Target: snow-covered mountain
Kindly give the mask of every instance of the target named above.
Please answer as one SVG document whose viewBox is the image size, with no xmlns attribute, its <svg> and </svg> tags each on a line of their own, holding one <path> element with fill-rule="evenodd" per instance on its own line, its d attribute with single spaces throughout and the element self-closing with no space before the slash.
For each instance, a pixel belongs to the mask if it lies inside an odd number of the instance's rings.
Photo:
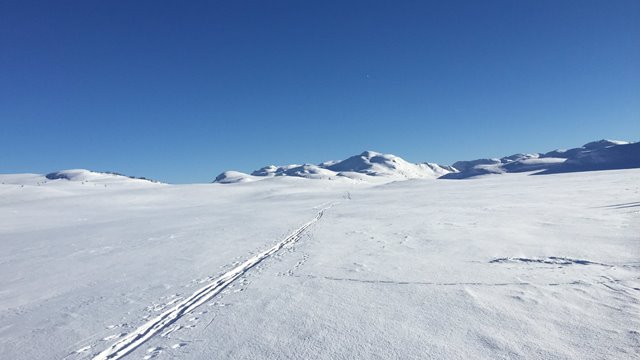
<svg viewBox="0 0 640 360">
<path fill-rule="evenodd" d="M 620 169 L 636 168 L 640 168 L 640 143 L 626 143 L 610 145 L 590 143 L 583 147 L 585 150 L 577 152 L 574 156 L 567 158 L 567 160 L 558 166 L 549 168 L 540 174 L 571 172 Z"/>
<path fill-rule="evenodd" d="M 614 140 L 600 140 L 588 143 L 578 148 L 553 150 L 545 153 L 520 153 L 500 158 L 483 158 L 472 160 L 458 161 L 449 166 L 426 162 L 420 163 L 412 163 L 394 155 L 369 151 L 341 160 L 326 161 L 319 164 L 296 164 L 280 166 L 270 165 L 254 171 L 250 174 L 237 171 L 226 171 L 217 176 L 213 182 L 223 184 L 244 183 L 278 177 L 377 183 L 414 179 L 464 179 L 482 175 L 510 173 L 531 172 L 538 174 L 548 174 L 570 172 L 634 168 L 640 168 L 640 143 Z M 70 169 L 45 174 L 0 174 L 0 181 L 5 184 L 28 185 L 37 185 L 61 182 L 73 182 L 95 184 L 149 184 L 158 182 L 142 177 L 134 177 L 112 172 L 99 172 L 82 169 Z"/>
<path fill-rule="evenodd" d="M 480 159 L 465 161 L 458 161 L 452 165 L 456 171 L 444 175 L 442 179 L 463 179 L 481 175 L 492 174 L 526 172 L 539 170 L 538 174 L 544 174 L 568 172 L 601 170 L 635 168 L 640 167 L 640 143 L 632 143 L 624 141 L 610 140 L 601 140 L 588 143 L 579 148 L 554 150 L 546 153 L 516 154 L 502 158 Z"/>
<path fill-rule="evenodd" d="M 228 171 L 219 175 L 214 182 L 221 183 L 236 183 L 253 181 L 271 177 L 281 176 L 298 177 L 312 179 L 347 179 L 359 181 L 387 181 L 426 178 L 434 179 L 454 171 L 453 168 L 432 163 L 411 163 L 397 156 L 390 154 L 384 154 L 372 151 L 366 151 L 358 155 L 353 156 L 341 161 L 327 161 L 317 165 L 311 164 L 278 166 L 270 165 L 254 171 L 250 174 L 234 171 Z"/>
<path fill-rule="evenodd" d="M 36 185 L 49 184 L 61 182 L 73 182 L 95 184 L 150 184 L 159 182 L 142 177 L 134 177 L 112 172 L 99 172 L 82 169 L 68 169 L 49 173 L 45 175 L 39 174 L 0 174 L 0 180 L 3 184 L 26 185 Z"/>
<path fill-rule="evenodd" d="M 51 173 L 44 176 L 48 179 L 53 180 L 62 179 L 72 181 L 106 182 L 124 182 L 133 180 L 136 181 L 157 182 L 157 181 L 142 177 L 137 177 L 129 176 L 114 172 L 99 172 L 82 169 L 72 169 L 68 170 L 64 170 Z"/>
<path fill-rule="evenodd" d="M 452 166 L 445 166 L 433 163 L 411 163 L 395 155 L 366 151 L 359 155 L 353 156 L 341 161 L 327 161 L 316 165 L 312 164 L 279 166 L 269 165 L 248 174 L 236 171 L 227 171 L 217 176 L 214 182 L 227 184 L 249 182 L 279 176 L 297 177 L 311 179 L 346 179 L 373 182 L 380 182 L 422 178 L 431 179 L 463 179 L 481 175 L 538 171 L 541 174 L 597 170 L 635 168 L 640 167 L 640 143 L 612 140 L 601 140 L 588 143 L 579 148 L 554 150 L 546 153 L 521 153 L 499 158 L 485 158 L 455 162 Z"/>
</svg>

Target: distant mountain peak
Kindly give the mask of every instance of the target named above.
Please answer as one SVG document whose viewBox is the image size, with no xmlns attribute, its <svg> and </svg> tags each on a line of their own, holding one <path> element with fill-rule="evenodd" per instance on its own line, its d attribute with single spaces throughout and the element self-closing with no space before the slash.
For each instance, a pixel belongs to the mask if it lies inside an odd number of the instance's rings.
<svg viewBox="0 0 640 360">
<path fill-rule="evenodd" d="M 596 141 L 590 142 L 582 146 L 583 148 L 592 150 L 596 149 L 600 149 L 612 146 L 629 144 L 631 142 L 616 140 L 602 139 Z"/>
<path fill-rule="evenodd" d="M 129 176 L 114 172 L 98 172 L 85 169 L 68 169 L 45 174 L 46 179 L 51 180 L 85 181 L 97 181 L 120 180 L 141 180 L 151 182 L 158 182 L 153 180 L 142 177 L 137 177 Z"/>
<path fill-rule="evenodd" d="M 219 175 L 214 182 L 221 183 L 231 183 L 253 181 L 271 177 L 284 176 L 297 177 L 313 179 L 324 179 L 333 180 L 338 179 L 358 181 L 389 181 L 419 178 L 435 178 L 454 170 L 449 167 L 442 167 L 436 164 L 423 163 L 419 164 L 410 163 L 397 156 L 369 150 L 343 160 L 326 161 L 317 165 L 311 164 L 278 166 L 270 165 L 254 171 L 250 175 L 237 172 L 226 172 Z"/>
<path fill-rule="evenodd" d="M 370 158 L 378 156 L 383 156 L 384 154 L 377 152 L 368 150 L 361 153 L 360 156 L 366 158 Z M 393 156 L 395 155 L 387 154 L 387 156 Z"/>
</svg>

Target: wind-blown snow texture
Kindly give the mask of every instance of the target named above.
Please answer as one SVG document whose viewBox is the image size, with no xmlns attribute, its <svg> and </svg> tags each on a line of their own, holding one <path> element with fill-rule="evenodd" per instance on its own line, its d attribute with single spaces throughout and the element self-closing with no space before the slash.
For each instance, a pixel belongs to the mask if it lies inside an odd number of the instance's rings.
<svg viewBox="0 0 640 360">
<path fill-rule="evenodd" d="M 233 183 L 254 181 L 276 176 L 285 176 L 318 179 L 366 181 L 375 183 L 420 178 L 464 179 L 481 175 L 526 172 L 536 171 L 540 174 L 635 168 L 640 168 L 640 143 L 630 143 L 625 141 L 607 140 L 600 140 L 586 144 L 581 147 L 568 150 L 560 149 L 545 153 L 517 154 L 501 158 L 481 159 L 454 162 L 453 166 L 445 166 L 432 163 L 410 163 L 394 155 L 367 151 L 342 161 L 328 161 L 315 166 L 310 164 L 279 166 L 271 165 L 254 171 L 251 175 L 235 171 L 228 171 L 217 176 L 214 182 L 229 184 Z"/>
<path fill-rule="evenodd" d="M 172 185 L 83 170 L 64 171 L 55 176 L 30 174 L 0 175 L 0 352 L 2 359 L 274 359 L 431 358 L 636 359 L 640 337 L 640 169 L 570 172 L 544 176 L 528 176 L 536 171 L 473 178 L 466 181 L 434 181 L 429 176 L 406 181 L 371 181 L 367 178 L 407 179 L 403 175 L 367 175 L 401 169 L 405 175 L 418 168 L 369 152 L 360 159 L 324 163 L 317 167 L 337 174 L 346 169 L 353 177 L 338 176 L 343 181 L 309 180 L 297 176 L 251 175 L 262 181 L 232 184 Z M 616 159 L 636 159 L 633 144 L 597 146 L 555 153 L 552 158 L 580 159 L 581 170 Z M 278 167 L 260 170 L 275 173 Z"/>
</svg>

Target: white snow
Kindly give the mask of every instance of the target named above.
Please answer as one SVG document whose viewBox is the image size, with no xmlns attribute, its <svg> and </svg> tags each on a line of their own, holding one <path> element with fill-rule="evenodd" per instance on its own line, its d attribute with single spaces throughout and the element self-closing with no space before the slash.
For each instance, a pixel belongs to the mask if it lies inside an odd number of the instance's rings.
<svg viewBox="0 0 640 360">
<path fill-rule="evenodd" d="M 474 178 L 466 181 L 433 181 L 426 168 L 370 152 L 344 163 L 334 162 L 316 167 L 334 172 L 340 181 L 324 179 L 312 181 L 294 176 L 259 176 L 263 180 L 238 184 L 167 185 L 126 178 L 99 177 L 81 172 L 66 179 L 50 180 L 38 175 L 0 175 L 0 352 L 2 359 L 101 359 L 110 357 L 169 359 L 231 358 L 235 359 L 458 358 L 630 359 L 637 358 L 640 330 L 640 169 L 581 172 L 533 176 L 526 172 Z M 322 175 L 314 165 L 292 170 Z M 383 179 L 403 179 L 425 173 L 424 178 L 392 182 Z M 515 161 L 541 161 L 532 156 Z"/>
</svg>

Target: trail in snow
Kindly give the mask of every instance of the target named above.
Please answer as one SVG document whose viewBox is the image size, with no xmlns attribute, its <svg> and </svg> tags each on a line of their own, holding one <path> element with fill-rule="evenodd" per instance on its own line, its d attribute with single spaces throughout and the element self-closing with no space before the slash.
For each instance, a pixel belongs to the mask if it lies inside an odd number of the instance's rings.
<svg viewBox="0 0 640 360">
<path fill-rule="evenodd" d="M 212 298 L 238 278 L 244 274 L 249 270 L 287 245 L 295 242 L 299 240 L 306 229 L 323 217 L 324 211 L 334 206 L 330 203 L 328 206 L 320 210 L 314 218 L 297 229 L 292 233 L 270 248 L 254 256 L 221 276 L 213 282 L 197 291 L 170 309 L 139 327 L 131 333 L 118 341 L 94 357 L 93 360 L 115 360 L 120 359 L 134 350 L 155 335 L 165 329 L 183 316 L 189 313 Z"/>
<path fill-rule="evenodd" d="M 565 257 L 558 257 L 552 256 L 545 258 L 533 258 L 515 257 L 499 258 L 489 261 L 489 263 L 538 263 L 542 264 L 565 265 L 590 265 L 613 266 L 611 265 L 605 264 L 588 260 L 567 258 Z"/>
</svg>

